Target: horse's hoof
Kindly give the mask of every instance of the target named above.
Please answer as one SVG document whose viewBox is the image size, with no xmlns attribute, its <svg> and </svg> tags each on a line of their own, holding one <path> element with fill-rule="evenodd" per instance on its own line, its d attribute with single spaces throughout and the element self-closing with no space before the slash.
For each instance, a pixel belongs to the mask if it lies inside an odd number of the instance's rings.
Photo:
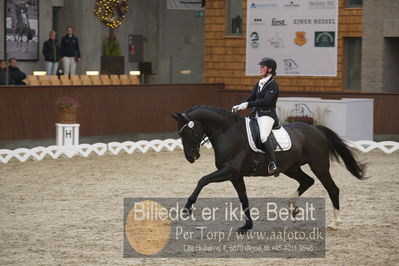
<svg viewBox="0 0 399 266">
<path fill-rule="evenodd" d="M 337 229 L 337 223 L 334 221 L 330 223 L 326 228 L 327 231 L 336 231 Z"/>
<path fill-rule="evenodd" d="M 190 208 L 185 208 L 187 207 L 183 208 L 182 213 L 181 213 L 183 218 L 185 218 L 191 215 L 192 213 L 192 209 Z"/>
<path fill-rule="evenodd" d="M 240 234 L 246 234 L 247 231 L 250 230 L 250 229 L 242 227 L 239 228 L 235 231 Z"/>
<path fill-rule="evenodd" d="M 336 226 L 328 225 L 326 228 L 327 231 L 337 231 L 337 227 Z"/>
<path fill-rule="evenodd" d="M 252 229 L 252 225 L 245 225 L 241 227 L 236 230 L 236 232 L 238 232 L 240 234 L 245 234 L 248 230 Z"/>
</svg>

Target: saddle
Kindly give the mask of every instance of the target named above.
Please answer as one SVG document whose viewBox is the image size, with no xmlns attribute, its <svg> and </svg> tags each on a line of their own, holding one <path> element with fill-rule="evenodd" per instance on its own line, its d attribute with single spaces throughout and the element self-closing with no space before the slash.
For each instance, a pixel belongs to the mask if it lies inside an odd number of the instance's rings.
<svg viewBox="0 0 399 266">
<path fill-rule="evenodd" d="M 285 129 L 280 124 L 278 120 L 276 120 L 273 126 L 272 131 L 269 136 L 269 138 L 275 151 L 288 151 L 291 147 L 291 141 L 290 137 Z M 249 145 L 254 152 L 258 152 L 265 153 L 262 149 L 262 145 L 260 137 L 260 133 L 258 124 L 255 118 L 245 118 L 246 122 L 247 136 Z"/>
</svg>

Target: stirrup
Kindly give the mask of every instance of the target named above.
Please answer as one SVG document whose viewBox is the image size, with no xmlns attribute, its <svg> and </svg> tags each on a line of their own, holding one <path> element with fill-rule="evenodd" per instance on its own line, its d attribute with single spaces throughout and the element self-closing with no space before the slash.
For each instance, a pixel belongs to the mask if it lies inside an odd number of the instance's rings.
<svg viewBox="0 0 399 266">
<path fill-rule="evenodd" d="M 274 175 L 275 177 L 279 176 L 278 169 L 276 165 L 273 161 L 271 161 L 268 166 L 268 172 L 270 175 Z"/>
</svg>

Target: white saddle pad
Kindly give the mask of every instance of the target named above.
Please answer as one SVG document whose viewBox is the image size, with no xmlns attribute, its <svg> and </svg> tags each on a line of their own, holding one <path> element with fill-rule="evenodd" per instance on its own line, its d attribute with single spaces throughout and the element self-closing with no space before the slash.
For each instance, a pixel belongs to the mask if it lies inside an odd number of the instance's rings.
<svg viewBox="0 0 399 266">
<path fill-rule="evenodd" d="M 282 128 L 276 130 L 272 130 L 277 142 L 279 143 L 275 151 L 286 151 L 290 149 L 291 147 L 291 140 L 288 133 L 284 128 L 285 127 L 280 127 Z M 258 152 L 264 153 L 264 151 L 257 148 L 252 136 L 252 133 L 250 127 L 250 119 L 245 117 L 247 136 L 249 145 L 253 151 Z M 282 150 L 280 149 L 279 145 L 281 146 Z"/>
</svg>

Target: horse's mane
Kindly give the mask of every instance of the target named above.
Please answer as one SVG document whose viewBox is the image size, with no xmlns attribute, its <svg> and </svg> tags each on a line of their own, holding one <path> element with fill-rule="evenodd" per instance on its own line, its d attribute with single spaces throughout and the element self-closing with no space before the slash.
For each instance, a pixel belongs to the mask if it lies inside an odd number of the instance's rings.
<svg viewBox="0 0 399 266">
<path fill-rule="evenodd" d="M 206 110 L 212 111 L 218 113 L 222 115 L 229 116 L 227 117 L 232 118 L 237 117 L 237 114 L 231 112 L 219 107 L 202 105 L 197 105 L 199 106 L 195 106 L 186 111 L 186 112 L 188 115 L 193 112 L 199 110 L 203 109 Z"/>
</svg>

